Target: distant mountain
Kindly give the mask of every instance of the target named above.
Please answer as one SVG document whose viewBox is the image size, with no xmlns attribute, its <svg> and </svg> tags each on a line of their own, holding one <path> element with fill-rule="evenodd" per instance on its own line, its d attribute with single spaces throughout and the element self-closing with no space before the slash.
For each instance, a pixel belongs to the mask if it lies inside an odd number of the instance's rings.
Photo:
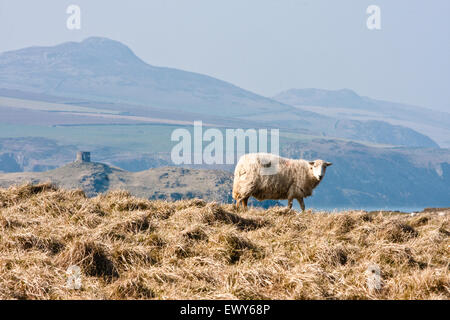
<svg viewBox="0 0 450 320">
<path fill-rule="evenodd" d="M 341 120 L 337 120 L 331 130 L 326 130 L 330 136 L 334 136 L 343 137 L 347 139 L 372 142 L 381 144 L 392 145 L 416 147 L 426 147 L 437 148 L 440 146 L 430 138 L 412 129 L 406 127 L 395 125 L 391 125 L 387 122 L 374 120 L 359 121 L 343 119 Z"/>
<path fill-rule="evenodd" d="M 229 83 L 204 75 L 175 69 L 151 66 L 140 59 L 126 46 L 119 42 L 105 38 L 92 37 L 80 42 L 70 42 L 51 47 L 32 47 L 0 54 L 0 88 L 78 99 L 102 102 L 127 103 L 145 106 L 206 114 L 215 114 L 219 113 L 223 116 L 232 116 L 245 113 L 290 110 L 291 107 L 242 89 Z M 146 114 L 144 109 L 140 114 Z"/>
<path fill-rule="evenodd" d="M 349 107 L 359 109 L 366 109 L 369 103 L 353 91 L 348 89 L 336 90 L 337 91 L 311 88 L 306 89 L 291 89 L 280 93 L 274 96 L 273 98 L 291 105 L 310 105 L 336 107 Z"/>
<path fill-rule="evenodd" d="M 397 123 L 393 126 L 385 119 L 370 119 L 378 122 L 359 121 L 367 119 L 351 119 L 349 123 L 338 122 L 341 118 L 323 112 L 290 106 L 298 101 L 289 98 L 287 103 L 283 102 L 286 95 L 276 97 L 279 101 L 261 96 L 220 80 L 204 75 L 180 70 L 149 65 L 140 59 L 125 44 L 105 38 L 93 37 L 80 42 L 69 42 L 50 47 L 31 47 L 0 54 L 0 122 L 24 125 L 72 125 L 156 123 L 190 125 L 195 120 L 203 120 L 205 125 L 224 127 L 247 128 L 275 127 L 280 129 L 309 135 L 345 138 L 376 143 L 416 147 L 438 147 L 436 143 L 425 135 L 410 129 L 408 124 Z M 327 94 L 310 94 L 310 99 L 324 99 L 330 104 L 351 101 L 355 107 L 359 102 L 357 95 L 349 91 L 326 98 Z"/>
<path fill-rule="evenodd" d="M 392 124 L 410 128 L 430 137 L 437 142 L 443 147 L 450 147 L 450 113 L 435 111 L 431 109 L 416 106 L 373 99 L 361 96 L 349 89 L 335 90 L 312 89 L 291 89 L 280 93 L 272 98 L 276 100 L 299 108 L 299 109 L 341 119 L 364 121 L 369 120 L 386 122 Z"/>
</svg>

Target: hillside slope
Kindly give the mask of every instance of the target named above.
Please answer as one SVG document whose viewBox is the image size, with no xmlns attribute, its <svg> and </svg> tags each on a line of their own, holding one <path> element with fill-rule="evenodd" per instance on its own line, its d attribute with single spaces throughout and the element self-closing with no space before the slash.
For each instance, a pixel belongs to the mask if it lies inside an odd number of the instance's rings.
<svg viewBox="0 0 450 320">
<path fill-rule="evenodd" d="M 233 200 L 231 196 L 233 177 L 232 173 L 226 171 L 216 170 L 192 169 L 173 167 L 161 167 L 138 172 L 131 172 L 106 164 L 95 162 L 73 162 L 53 170 L 42 172 L 25 172 L 0 174 L 0 187 L 6 187 L 30 183 L 50 182 L 62 188 L 75 189 L 82 189 L 90 197 L 113 190 L 125 190 L 136 196 L 148 199 L 173 200 L 200 198 L 206 201 L 217 201 L 223 203 L 231 203 Z M 266 207 L 279 203 L 271 200 L 261 202 L 251 200 L 250 204 Z"/>
<path fill-rule="evenodd" d="M 269 210 L 254 209 L 245 213 L 235 212 L 233 206 L 194 200 L 170 202 L 146 200 L 132 197 L 125 192 L 114 192 L 94 198 L 86 198 L 82 192 L 56 189 L 50 185 L 27 186 L 0 190 L 0 299 L 450 299 L 449 265 L 450 223 L 448 209 L 420 213 L 416 216 L 376 212 L 309 213 L 302 214 L 282 208 L 273 208 Z M 81 291 L 68 286 L 68 267 L 80 267 Z M 379 268 L 381 277 L 379 289 L 371 290 L 366 283 L 371 270 Z"/>
<path fill-rule="evenodd" d="M 81 188 L 89 197 L 111 190 L 125 189 L 137 196 L 153 199 L 159 199 L 178 200 L 184 198 L 200 197 L 208 201 L 218 201 L 227 203 L 231 201 L 232 175 L 227 172 L 221 171 L 188 169 L 169 167 L 156 168 L 140 172 L 130 172 L 101 163 L 91 162 L 74 162 L 56 169 L 44 172 L 28 172 L 0 174 L 0 186 L 5 187 L 16 184 L 44 182 L 50 181 L 59 186 L 70 189 Z"/>
</svg>

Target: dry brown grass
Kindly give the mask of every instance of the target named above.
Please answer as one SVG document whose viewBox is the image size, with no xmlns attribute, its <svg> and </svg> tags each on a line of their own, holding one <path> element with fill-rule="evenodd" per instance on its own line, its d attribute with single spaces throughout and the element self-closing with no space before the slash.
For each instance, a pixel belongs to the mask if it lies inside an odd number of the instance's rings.
<svg viewBox="0 0 450 320">
<path fill-rule="evenodd" d="M 321 213 L 299 213 L 285 208 L 253 209 L 245 213 L 236 212 L 233 206 L 195 200 L 171 202 L 151 201 L 135 198 L 122 191 L 113 192 L 89 199 L 80 191 L 59 190 L 47 183 L 35 186 L 27 185 L 0 190 L 0 298 L 5 299 L 449 299 L 450 226 L 448 213 L 443 215 L 430 211 L 413 217 L 409 215 L 359 212 Z M 366 286 L 366 269 L 373 264 L 380 266 L 383 285 L 381 290 L 371 293 Z M 66 269 L 72 265 L 80 266 L 82 273 L 82 289 L 77 291 L 66 287 Z"/>
</svg>

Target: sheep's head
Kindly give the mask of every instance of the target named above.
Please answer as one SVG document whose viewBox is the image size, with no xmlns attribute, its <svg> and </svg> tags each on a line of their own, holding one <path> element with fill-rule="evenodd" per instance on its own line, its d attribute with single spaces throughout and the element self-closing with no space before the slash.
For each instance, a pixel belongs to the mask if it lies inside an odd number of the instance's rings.
<svg viewBox="0 0 450 320">
<path fill-rule="evenodd" d="M 312 171 L 313 175 L 317 180 L 321 181 L 325 175 L 326 169 L 329 166 L 333 164 L 331 162 L 327 162 L 319 159 L 320 160 L 311 161 L 309 162 L 310 170 Z"/>
</svg>

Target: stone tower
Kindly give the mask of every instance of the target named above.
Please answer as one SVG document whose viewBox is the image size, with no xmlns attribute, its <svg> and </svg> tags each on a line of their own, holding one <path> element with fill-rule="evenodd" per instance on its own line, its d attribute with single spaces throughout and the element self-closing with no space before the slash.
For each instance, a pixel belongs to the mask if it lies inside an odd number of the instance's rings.
<svg viewBox="0 0 450 320">
<path fill-rule="evenodd" d="M 77 154 L 76 161 L 79 162 L 90 162 L 90 152 L 80 151 L 78 151 Z"/>
</svg>

